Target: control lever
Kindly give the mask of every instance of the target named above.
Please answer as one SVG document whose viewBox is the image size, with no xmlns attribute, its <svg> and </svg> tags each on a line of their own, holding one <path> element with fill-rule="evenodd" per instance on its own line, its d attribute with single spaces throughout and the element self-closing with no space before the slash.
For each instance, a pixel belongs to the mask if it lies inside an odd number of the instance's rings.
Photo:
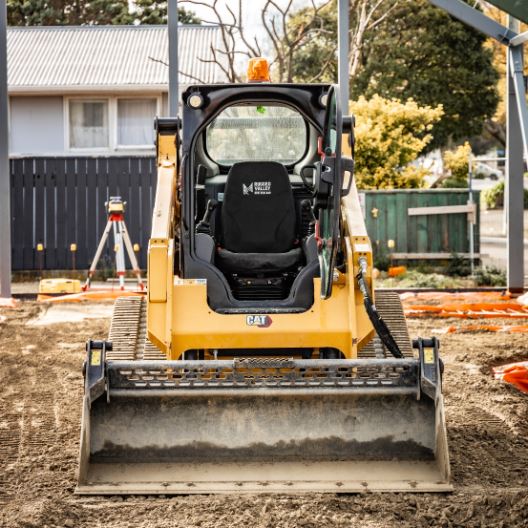
<svg viewBox="0 0 528 528">
<path fill-rule="evenodd" d="M 212 214 L 218 205 L 217 201 L 213 199 L 209 199 L 207 203 L 205 212 L 203 217 L 199 223 L 197 224 L 196 231 L 198 233 L 206 234 L 211 235 L 210 221 Z"/>
<path fill-rule="evenodd" d="M 307 215 L 309 219 L 309 222 L 307 236 L 311 235 L 314 232 L 315 228 L 316 219 L 312 208 L 312 204 L 309 199 L 305 199 L 301 201 L 301 209 L 302 213 Z"/>
</svg>

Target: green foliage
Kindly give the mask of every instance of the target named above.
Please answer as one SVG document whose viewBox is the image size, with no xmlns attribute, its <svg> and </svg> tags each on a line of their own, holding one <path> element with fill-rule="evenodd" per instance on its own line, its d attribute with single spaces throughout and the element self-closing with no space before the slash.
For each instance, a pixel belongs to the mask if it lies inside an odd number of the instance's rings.
<svg viewBox="0 0 528 528">
<path fill-rule="evenodd" d="M 336 43 L 337 39 L 337 2 L 333 1 L 320 11 L 317 17 L 312 22 L 311 7 L 299 9 L 288 21 L 288 31 L 291 36 L 301 33 L 305 27 L 308 30 L 322 27 L 325 31 L 314 34 L 309 34 L 309 39 L 297 49 L 293 63 L 293 78 L 295 82 L 334 82 L 337 77 Z"/>
<path fill-rule="evenodd" d="M 442 116 L 442 107 L 421 106 L 412 100 L 402 103 L 396 100 L 389 100 L 374 95 L 370 100 L 360 96 L 359 100 L 351 103 L 351 109 L 356 118 L 355 171 L 356 182 L 360 188 L 419 188 L 426 173 L 422 168 L 410 165 L 418 156 L 432 139 L 430 132 L 432 127 Z"/>
<path fill-rule="evenodd" d="M 469 260 L 462 257 L 455 253 L 451 257 L 447 266 L 446 271 L 446 275 L 453 277 L 468 277 L 471 273 L 471 269 Z"/>
<path fill-rule="evenodd" d="M 400 0 L 387 17 L 366 33 L 361 51 L 361 62 L 358 74 L 351 82 L 351 91 L 353 100 L 362 95 L 369 99 L 376 94 L 389 99 L 395 98 L 404 101 L 411 98 L 421 105 L 436 107 L 441 104 L 445 113 L 433 129 L 433 141 L 428 145 L 428 149 L 446 145 L 450 142 L 480 134 L 487 119 L 493 117 L 499 100 L 497 89 L 498 74 L 493 65 L 492 51 L 487 47 L 485 36 L 449 16 L 446 12 L 431 5 L 428 0 Z M 324 10 L 316 23 L 321 23 L 326 31 L 297 51 L 294 62 L 294 77 L 297 81 L 318 80 L 335 80 L 337 76 L 337 60 L 334 47 L 337 40 L 336 5 L 334 1 Z M 289 28 L 293 33 L 300 28 L 307 12 L 305 8 L 289 20 Z M 387 11 L 395 0 L 385 0 L 380 14 Z M 357 27 L 356 13 L 354 9 L 351 13 L 351 27 Z"/>
<path fill-rule="evenodd" d="M 162 25 L 167 23 L 167 1 L 145 0 L 135 0 L 136 10 L 134 13 L 135 18 L 140 24 L 153 25 Z M 193 11 L 187 10 L 183 7 L 178 7 L 178 19 L 181 24 L 201 24 L 201 20 Z"/>
<path fill-rule="evenodd" d="M 478 286 L 506 286 L 506 273 L 502 270 L 494 266 L 487 266 L 476 269 L 475 274 L 475 281 Z"/>
<path fill-rule="evenodd" d="M 482 192 L 482 200 L 484 204 L 487 209 L 491 209 L 502 208 L 504 204 L 504 194 L 505 186 L 504 182 L 500 182 L 492 188 L 486 189 Z"/>
<path fill-rule="evenodd" d="M 66 25 L 115 25 L 130 24 L 135 21 L 144 24 L 167 24 L 167 1 L 139 0 L 135 2 L 136 12 L 130 12 L 128 0 L 7 0 L 8 24 L 12 26 L 43 26 Z M 184 24 L 200 24 L 201 20 L 193 12 L 182 7 L 178 8 L 179 21 Z"/>
<path fill-rule="evenodd" d="M 471 279 L 460 277 L 450 277 L 442 274 L 431 272 L 423 272 L 417 269 L 408 269 L 406 273 L 397 277 L 389 278 L 383 273 L 381 278 L 376 279 L 376 286 L 386 288 L 432 288 L 436 289 L 457 288 L 471 287 L 472 283 Z"/>
<path fill-rule="evenodd" d="M 431 5 L 428 0 L 405 0 L 400 2 L 388 18 L 370 34 L 366 40 L 363 58 L 364 67 L 353 85 L 353 92 L 368 95 L 376 93 L 386 97 L 406 98 L 411 97 L 421 104 L 433 106 L 443 104 L 444 117 L 434 128 L 434 140 L 429 147 L 437 147 L 462 138 L 480 134 L 486 119 L 493 117 L 498 103 L 497 84 L 498 74 L 493 65 L 492 51 L 486 47 L 486 36 L 450 17 L 446 12 Z"/>
<path fill-rule="evenodd" d="M 93 25 L 128 24 L 133 21 L 129 8 L 127 0 L 26 0 L 7 0 L 7 8 L 8 24 L 12 26 L 42 26 L 65 25 Z"/>
<path fill-rule="evenodd" d="M 387 271 L 391 264 L 391 260 L 389 256 L 383 246 L 378 241 L 373 247 L 374 253 L 373 257 L 373 261 L 374 267 L 380 271 Z"/>
<path fill-rule="evenodd" d="M 499 209 L 504 207 L 504 199 L 505 185 L 504 180 L 493 187 L 485 190 L 481 194 L 483 203 L 487 209 Z M 528 210 L 528 189 L 524 189 L 524 208 Z"/>
<path fill-rule="evenodd" d="M 443 156 L 444 160 L 444 168 L 451 174 L 448 178 L 442 182 L 442 187 L 447 188 L 468 188 L 469 158 L 472 152 L 470 144 L 467 141 L 465 144 L 461 145 L 456 149 L 451 151 L 446 151 Z"/>
</svg>

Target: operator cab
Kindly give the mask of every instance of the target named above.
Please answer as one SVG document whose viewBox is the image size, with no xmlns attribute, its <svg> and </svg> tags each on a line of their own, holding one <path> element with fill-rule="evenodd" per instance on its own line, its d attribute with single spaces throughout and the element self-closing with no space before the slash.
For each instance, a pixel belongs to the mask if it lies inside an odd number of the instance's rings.
<svg viewBox="0 0 528 528">
<path fill-rule="evenodd" d="M 319 146 L 327 114 L 326 102 L 331 85 L 288 85 L 238 84 L 190 87 L 184 94 L 182 179 L 184 188 L 194 190 L 183 194 L 181 236 L 180 276 L 206 280 L 209 306 L 219 312 L 269 312 L 270 307 L 276 311 L 297 312 L 309 309 L 314 299 L 313 279 L 320 275 L 320 258 L 315 233 L 318 195 L 314 191 L 317 167 L 322 158 Z"/>
</svg>

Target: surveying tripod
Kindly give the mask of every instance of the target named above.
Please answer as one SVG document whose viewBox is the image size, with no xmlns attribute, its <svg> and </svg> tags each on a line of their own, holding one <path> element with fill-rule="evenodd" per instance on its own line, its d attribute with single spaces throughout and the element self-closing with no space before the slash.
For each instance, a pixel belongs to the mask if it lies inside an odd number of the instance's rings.
<svg viewBox="0 0 528 528">
<path fill-rule="evenodd" d="M 137 277 L 138 287 L 143 291 L 144 285 L 141 274 L 129 235 L 124 220 L 125 203 L 120 196 L 113 196 L 105 204 L 108 214 L 108 221 L 96 251 L 94 258 L 90 267 L 86 281 L 82 289 L 85 291 L 89 289 L 91 284 L 91 280 L 94 274 L 111 229 L 113 229 L 115 258 L 116 260 L 116 269 L 121 290 L 125 289 L 124 277 L 125 275 L 125 256 L 124 254 L 123 241 L 125 246 L 134 272 Z"/>
</svg>

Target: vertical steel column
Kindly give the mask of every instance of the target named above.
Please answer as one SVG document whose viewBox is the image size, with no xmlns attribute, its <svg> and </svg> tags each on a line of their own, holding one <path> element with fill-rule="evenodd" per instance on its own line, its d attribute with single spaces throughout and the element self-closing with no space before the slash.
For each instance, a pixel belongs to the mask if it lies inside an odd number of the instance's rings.
<svg viewBox="0 0 528 528">
<path fill-rule="evenodd" d="M 524 213 L 523 194 L 523 175 L 524 171 L 523 140 L 521 129 L 521 122 L 515 87 L 515 71 L 514 56 L 508 48 L 507 66 L 507 168 L 504 205 L 507 212 L 507 281 L 508 289 L 512 292 L 522 292 L 524 285 L 524 262 L 523 217 Z M 520 29 L 520 22 L 509 15 L 509 28 L 518 33 Z"/>
<path fill-rule="evenodd" d="M 6 0 L 0 0 L 0 297 L 11 297 L 11 224 L 10 201 L 10 181 L 8 135 L 9 130 L 8 123 L 8 98 L 7 75 L 7 15 Z"/>
<path fill-rule="evenodd" d="M 169 115 L 172 117 L 177 117 L 178 113 L 179 91 L 179 73 L 178 50 L 178 9 L 177 0 L 168 0 L 168 33 L 169 55 Z"/>
<path fill-rule="evenodd" d="M 349 29 L 350 25 L 349 20 L 349 0 L 338 0 L 338 83 L 340 88 L 341 98 L 341 103 L 343 115 L 349 115 Z"/>
</svg>

